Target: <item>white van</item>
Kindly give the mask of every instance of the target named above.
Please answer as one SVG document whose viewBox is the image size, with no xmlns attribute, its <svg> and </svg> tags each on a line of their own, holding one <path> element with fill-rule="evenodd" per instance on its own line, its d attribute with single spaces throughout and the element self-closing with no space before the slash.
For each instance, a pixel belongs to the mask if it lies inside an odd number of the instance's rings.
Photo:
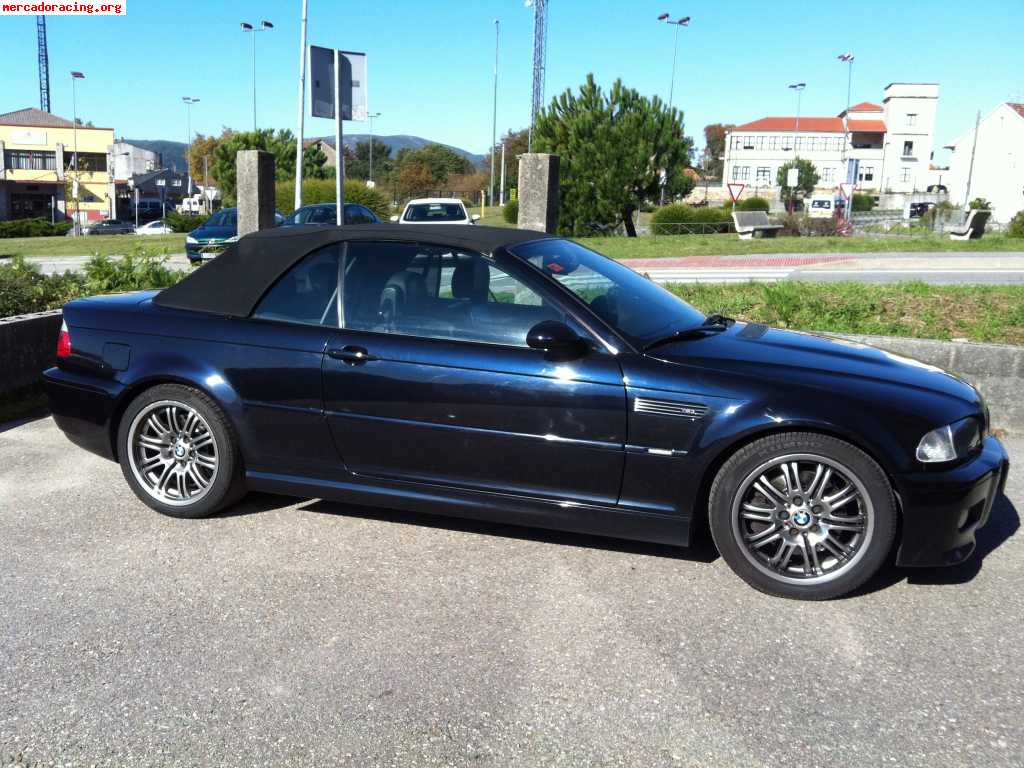
<svg viewBox="0 0 1024 768">
<path fill-rule="evenodd" d="M 830 218 L 834 216 L 836 212 L 839 199 L 835 196 L 830 195 L 828 196 L 814 196 L 811 200 L 808 207 L 808 216 L 812 218 Z"/>
</svg>

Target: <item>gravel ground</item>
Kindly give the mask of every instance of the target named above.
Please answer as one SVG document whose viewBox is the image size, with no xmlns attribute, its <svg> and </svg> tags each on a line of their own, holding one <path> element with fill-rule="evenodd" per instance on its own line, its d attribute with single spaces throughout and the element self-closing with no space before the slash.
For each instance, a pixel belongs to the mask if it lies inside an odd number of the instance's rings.
<svg viewBox="0 0 1024 768">
<path fill-rule="evenodd" d="M 134 499 L 115 465 L 72 447 L 48 419 L 0 429 L 0 759 L 69 766 L 201 765 L 768 766 L 1020 766 L 1024 752 L 1024 684 L 1020 678 L 1019 643 L 1024 633 L 1024 537 L 1016 535 L 1024 485 L 1018 469 L 982 536 L 979 556 L 963 567 L 945 571 L 889 571 L 855 597 L 826 604 L 804 604 L 765 597 L 740 583 L 706 543 L 691 551 L 266 496 L 251 497 L 231 514 L 199 522 L 162 518 Z M 1007 441 L 1012 458 L 1024 454 L 1024 441 Z"/>
</svg>

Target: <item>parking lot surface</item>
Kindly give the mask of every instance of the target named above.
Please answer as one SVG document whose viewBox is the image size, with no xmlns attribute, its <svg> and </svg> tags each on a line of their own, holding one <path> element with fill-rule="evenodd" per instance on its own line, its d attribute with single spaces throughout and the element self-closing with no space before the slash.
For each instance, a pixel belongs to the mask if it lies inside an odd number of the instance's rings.
<svg viewBox="0 0 1024 768">
<path fill-rule="evenodd" d="M 71 446 L 48 418 L 0 428 L 0 765 L 12 759 L 66 765 L 375 765 L 828 766 L 1021 766 L 1024 749 L 1024 691 L 1019 653 L 1024 630 L 1024 537 L 1018 533 L 1024 478 L 1017 463 L 971 563 L 946 571 L 888 571 L 852 598 L 826 603 L 799 603 L 762 596 L 735 578 L 706 542 L 691 551 L 268 496 L 253 496 L 229 513 L 203 522 L 163 518 L 133 498 L 117 466 Z M 1007 440 L 1012 462 L 1024 456 L 1024 440 Z"/>
</svg>

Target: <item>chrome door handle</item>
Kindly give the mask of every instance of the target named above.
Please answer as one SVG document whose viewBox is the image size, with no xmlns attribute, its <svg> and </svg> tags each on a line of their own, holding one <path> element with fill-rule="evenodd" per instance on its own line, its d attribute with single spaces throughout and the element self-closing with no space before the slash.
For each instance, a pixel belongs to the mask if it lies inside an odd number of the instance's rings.
<svg viewBox="0 0 1024 768">
<path fill-rule="evenodd" d="M 378 360 L 377 356 L 370 353 L 364 348 L 358 346 L 348 345 L 340 349 L 336 348 L 328 348 L 327 355 L 332 358 L 339 360 L 352 365 L 361 364 L 366 362 Z"/>
</svg>

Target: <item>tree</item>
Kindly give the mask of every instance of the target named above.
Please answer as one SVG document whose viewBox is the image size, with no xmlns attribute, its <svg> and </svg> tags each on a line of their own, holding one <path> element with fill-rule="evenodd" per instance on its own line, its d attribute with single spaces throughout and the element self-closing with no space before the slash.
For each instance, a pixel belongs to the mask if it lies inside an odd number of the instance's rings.
<svg viewBox="0 0 1024 768">
<path fill-rule="evenodd" d="M 795 201 L 803 199 L 813 192 L 819 181 L 819 175 L 814 165 L 811 161 L 797 157 L 781 166 L 777 174 L 777 183 L 780 187 L 782 200 L 789 209 Z M 798 185 L 794 187 L 787 187 L 787 181 L 788 171 L 793 168 L 799 168 L 799 174 Z"/>
<path fill-rule="evenodd" d="M 405 166 L 412 164 L 424 164 L 428 169 L 433 181 L 431 186 L 442 186 L 446 184 L 450 175 L 469 173 L 473 171 L 472 163 L 449 147 L 438 144 L 429 144 L 417 149 L 402 148 L 395 159 L 395 167 L 401 173 Z"/>
<path fill-rule="evenodd" d="M 346 178 L 370 179 L 370 140 L 364 140 L 356 143 L 354 149 L 346 146 L 345 151 Z M 395 163 L 391 157 L 391 148 L 379 139 L 373 137 L 373 174 L 376 179 L 383 179 L 389 176 Z"/>
<path fill-rule="evenodd" d="M 704 128 L 704 133 L 706 145 L 707 163 L 706 175 L 721 179 L 724 163 L 723 158 L 725 151 L 726 134 L 732 131 L 736 125 L 716 123 L 708 125 Z"/>
<path fill-rule="evenodd" d="M 504 142 L 506 162 L 506 189 L 512 189 L 518 187 L 518 156 L 528 151 L 529 133 L 528 129 L 524 128 L 517 131 L 508 131 L 500 142 L 495 146 L 495 184 L 500 183 L 501 171 L 501 146 Z M 481 163 L 480 170 L 490 173 L 490 155 L 488 154 Z"/>
<path fill-rule="evenodd" d="M 303 153 L 303 179 L 323 179 L 329 177 L 326 154 L 320 149 L 319 145 L 314 143 L 304 148 Z"/>
<path fill-rule="evenodd" d="M 414 160 L 400 164 L 396 172 L 397 176 L 396 183 L 397 191 L 401 197 L 415 197 L 424 195 L 434 188 L 436 182 L 433 171 L 425 161 L 419 160 Z"/>
<path fill-rule="evenodd" d="M 254 132 L 244 132 L 236 133 L 226 129 L 214 151 L 214 162 L 211 173 L 220 187 L 222 195 L 226 200 L 234 200 L 236 191 L 236 156 L 238 151 L 253 149 L 263 149 L 275 155 L 275 179 L 280 180 L 293 178 L 295 170 L 295 137 L 289 130 L 260 129 Z"/>
<path fill-rule="evenodd" d="M 534 130 L 534 147 L 538 151 L 560 155 L 560 232 L 575 236 L 588 234 L 595 225 L 616 226 L 623 223 L 629 236 L 636 236 L 632 216 L 642 201 L 655 199 L 660 193 L 661 169 L 669 169 L 670 176 L 687 162 L 691 143 L 683 137 L 682 112 L 666 106 L 657 96 L 650 99 L 616 81 L 606 94 L 596 83 L 590 73 L 576 95 L 569 89 L 559 96 L 538 116 Z"/>
<path fill-rule="evenodd" d="M 207 163 L 212 169 L 216 148 L 223 137 L 230 132 L 226 127 L 222 132 L 222 136 L 219 138 L 212 135 L 206 136 L 198 133 L 193 140 L 189 152 L 188 161 L 191 178 L 198 180 L 204 180 L 204 157 Z"/>
</svg>

